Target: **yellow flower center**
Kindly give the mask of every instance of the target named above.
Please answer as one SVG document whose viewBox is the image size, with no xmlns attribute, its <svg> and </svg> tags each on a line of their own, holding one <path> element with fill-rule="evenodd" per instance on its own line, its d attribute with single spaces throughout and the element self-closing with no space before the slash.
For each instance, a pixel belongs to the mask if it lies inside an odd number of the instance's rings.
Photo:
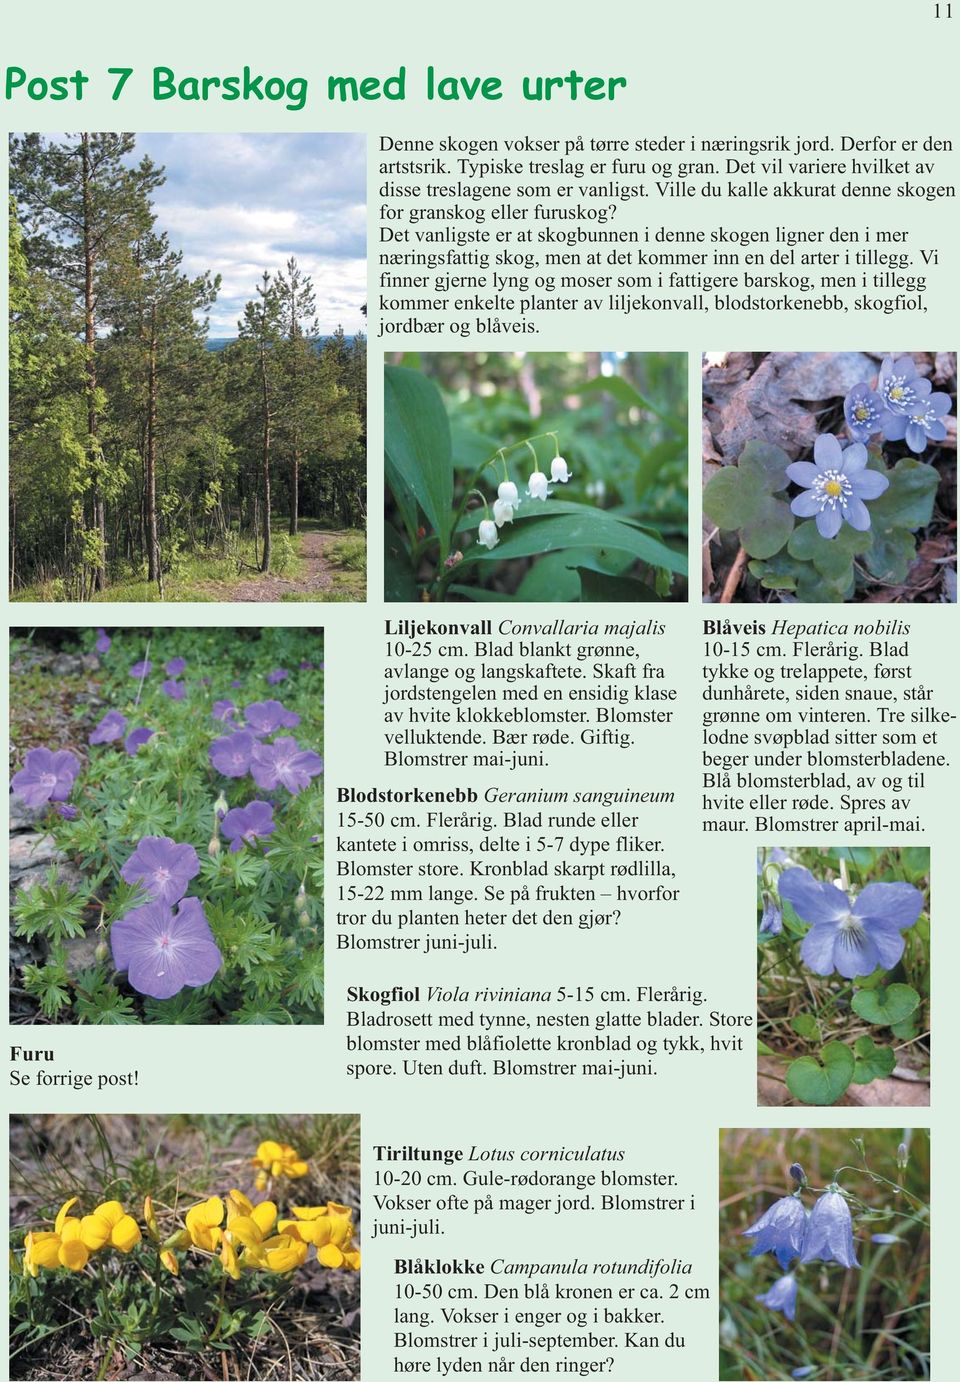
<svg viewBox="0 0 960 1382">
<path fill-rule="evenodd" d="M 825 492 L 834 497 L 839 496 L 842 492 L 842 487 L 838 480 L 833 479 L 827 481 L 824 486 Z"/>
</svg>

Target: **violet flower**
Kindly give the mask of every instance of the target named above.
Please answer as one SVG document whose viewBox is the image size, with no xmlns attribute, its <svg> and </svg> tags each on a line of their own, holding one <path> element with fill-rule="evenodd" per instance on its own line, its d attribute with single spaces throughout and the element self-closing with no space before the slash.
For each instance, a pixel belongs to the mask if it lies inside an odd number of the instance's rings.
<svg viewBox="0 0 960 1382">
<path fill-rule="evenodd" d="M 111 926 L 110 939 L 114 962 L 118 970 L 127 970 L 128 983 L 138 992 L 157 999 L 171 998 L 186 986 L 199 987 L 211 981 L 219 970 L 222 958 L 205 917 L 202 905 L 198 898 L 184 898 L 175 912 L 161 901 L 154 901 L 131 911 Z"/>
<path fill-rule="evenodd" d="M 212 715 L 214 719 L 225 722 L 235 714 L 236 710 L 236 706 L 230 699 L 215 701 L 212 708 Z"/>
<path fill-rule="evenodd" d="M 242 808 L 234 808 L 228 811 L 222 821 L 222 834 L 231 841 L 230 852 L 238 852 L 245 842 L 253 843 L 260 839 L 265 839 L 275 831 L 276 825 L 273 819 L 273 805 L 259 800 L 254 800 Z"/>
<path fill-rule="evenodd" d="M 804 1237 L 800 1261 L 803 1265 L 815 1261 L 834 1262 L 846 1268 L 859 1267 L 854 1245 L 851 1213 L 845 1198 L 835 1184 L 819 1197 L 811 1212 Z"/>
<path fill-rule="evenodd" d="M 95 643 L 95 650 L 101 655 L 106 653 L 110 648 L 112 641 L 103 628 L 98 628 L 96 631 L 97 637 Z"/>
<path fill-rule="evenodd" d="M 75 820 L 79 813 L 78 807 L 60 802 L 55 804 L 55 809 L 61 817 L 67 820 Z"/>
<path fill-rule="evenodd" d="M 780 908 L 769 894 L 764 894 L 764 905 L 759 930 L 761 934 L 774 936 L 780 934 L 783 929 L 783 916 Z"/>
<path fill-rule="evenodd" d="M 127 737 L 124 744 L 125 751 L 130 756 L 135 756 L 139 749 L 153 736 L 154 731 L 145 727 L 138 727 L 131 732 Z"/>
<path fill-rule="evenodd" d="M 13 793 L 20 797 L 27 806 L 35 809 L 51 801 L 55 802 L 67 799 L 82 765 L 75 755 L 68 750 L 54 751 L 42 747 L 30 750 L 26 753 L 23 768 L 12 777 L 11 786 Z"/>
<path fill-rule="evenodd" d="M 243 777 L 250 771 L 251 755 L 257 742 L 253 734 L 244 730 L 216 738 L 209 748 L 209 758 L 214 768 L 224 776 L 235 778 Z"/>
<path fill-rule="evenodd" d="M 803 938 L 800 949 L 802 961 L 815 973 L 826 976 L 836 971 L 847 979 L 868 976 L 878 967 L 889 970 L 899 962 L 905 947 L 902 931 L 915 925 L 923 905 L 923 895 L 912 885 L 901 882 L 868 884 L 854 900 L 842 889 L 815 879 L 808 869 L 798 866 L 785 871 L 779 881 L 780 898 L 790 903 L 797 915 L 812 927 Z"/>
<path fill-rule="evenodd" d="M 743 1236 L 755 1237 L 756 1241 L 751 1249 L 750 1256 L 758 1256 L 768 1251 L 773 1252 L 782 1269 L 786 1270 L 791 1260 L 801 1253 L 807 1221 L 807 1211 L 797 1196 L 786 1196 L 775 1201 L 754 1225 L 743 1231 Z"/>
<path fill-rule="evenodd" d="M 283 668 L 276 668 L 266 675 L 266 682 L 271 685 L 278 684 L 288 678 L 289 672 Z"/>
<path fill-rule="evenodd" d="M 844 413 L 848 431 L 853 441 L 864 443 L 881 430 L 881 422 L 883 406 L 880 396 L 866 383 L 862 382 L 854 385 L 844 400 Z"/>
<path fill-rule="evenodd" d="M 165 695 L 174 700 L 179 701 L 184 699 L 186 695 L 186 688 L 182 683 L 174 679 L 167 679 L 161 685 L 161 690 Z"/>
<path fill-rule="evenodd" d="M 792 1274 L 787 1274 L 778 1279 L 768 1290 L 765 1294 L 755 1296 L 755 1300 L 773 1311 L 781 1311 L 787 1320 L 793 1322 L 795 1318 L 797 1295 L 797 1282 Z"/>
<path fill-rule="evenodd" d="M 106 713 L 90 735 L 88 741 L 91 746 L 107 743 L 122 738 L 126 731 L 127 719 L 115 709 Z"/>
<path fill-rule="evenodd" d="M 277 699 L 249 704 L 244 711 L 244 718 L 251 731 L 257 735 L 270 735 L 280 728 L 293 728 L 300 724 L 300 716 L 295 712 L 287 710 Z"/>
<path fill-rule="evenodd" d="M 133 664 L 130 669 L 129 675 L 134 678 L 143 678 L 149 675 L 152 670 L 153 664 L 148 660 L 144 659 Z"/>
<path fill-rule="evenodd" d="M 181 657 L 176 657 L 168 661 L 165 665 L 165 670 L 169 677 L 177 677 L 185 671 L 187 665 L 186 660 Z"/>
<path fill-rule="evenodd" d="M 282 786 L 295 795 L 309 785 L 310 779 L 323 772 L 323 759 L 312 750 L 301 750 L 293 737 L 281 737 L 269 745 L 256 743 L 251 755 L 250 771 L 257 785 L 268 790 Z"/>
<path fill-rule="evenodd" d="M 127 883 L 136 884 L 152 899 L 171 905 L 183 898 L 190 881 L 200 871 L 200 861 L 193 845 L 177 843 L 168 837 L 145 836 L 140 841 L 134 854 L 130 856 L 121 870 L 121 876 Z"/>
<path fill-rule="evenodd" d="M 825 539 L 835 538 L 845 520 L 855 530 L 866 531 L 871 527 L 870 515 L 863 501 L 877 498 L 889 487 L 889 479 L 878 471 L 866 468 L 868 457 L 865 446 L 857 441 L 843 450 L 837 438 L 829 434 L 822 434 L 816 438 L 813 462 L 799 461 L 787 465 L 786 474 L 806 491 L 792 500 L 790 507 L 792 512 L 802 518 L 815 517 L 818 532 Z"/>
</svg>

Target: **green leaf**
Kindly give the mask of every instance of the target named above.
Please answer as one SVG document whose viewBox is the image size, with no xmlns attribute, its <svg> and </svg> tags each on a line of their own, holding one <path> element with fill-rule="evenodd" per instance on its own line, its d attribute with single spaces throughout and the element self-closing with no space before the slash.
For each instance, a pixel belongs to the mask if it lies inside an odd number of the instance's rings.
<svg viewBox="0 0 960 1382">
<path fill-rule="evenodd" d="M 761 441 L 751 441 L 744 447 L 737 466 L 726 466 L 713 476 L 703 491 L 703 511 L 720 529 L 739 531 L 741 543 L 751 557 L 764 559 L 772 556 L 784 547 L 794 527 L 794 518 L 786 501 L 773 497 L 785 489 L 789 481 L 785 471 L 790 459 L 780 448 Z"/>
<path fill-rule="evenodd" d="M 389 523 L 384 524 L 384 597 L 387 602 L 408 602 L 417 600 L 419 592 L 410 563 L 409 555 L 403 541 Z"/>
<path fill-rule="evenodd" d="M 510 531 L 500 530 L 500 542 L 491 551 L 475 543 L 464 557 L 464 562 L 508 560 L 515 557 L 536 555 L 572 547 L 590 547 L 605 552 L 623 552 L 640 561 L 685 575 L 687 571 L 686 556 L 673 550 L 640 529 L 621 521 L 608 512 L 583 506 L 581 513 L 550 516 L 549 510 L 541 517 L 513 524 Z"/>
<path fill-rule="evenodd" d="M 852 1006 L 857 1014 L 866 1021 L 878 1026 L 892 1026 L 909 1018 L 919 1005 L 920 1000 L 919 995 L 911 986 L 895 983 L 876 991 L 859 990 L 853 995 Z"/>
<path fill-rule="evenodd" d="M 793 591 L 796 587 L 800 568 L 799 563 L 782 551 L 767 560 L 753 559 L 748 564 L 749 573 L 765 588 L 769 589 Z"/>
<path fill-rule="evenodd" d="M 925 879 L 929 872 L 930 852 L 927 847 L 907 847 L 900 850 L 900 861 L 909 881 L 916 882 Z"/>
<path fill-rule="evenodd" d="M 791 535 L 788 545 L 788 552 L 798 560 L 811 562 L 822 576 L 836 583 L 850 580 L 853 558 L 870 548 L 871 532 L 859 532 L 845 523 L 834 539 L 825 539 L 820 534 L 813 519 L 799 523 Z"/>
<path fill-rule="evenodd" d="M 865 558 L 867 569 L 876 579 L 886 584 L 899 585 L 906 580 L 910 566 L 916 554 L 916 541 L 911 532 L 903 528 L 891 526 L 886 528 L 877 527 L 873 531 L 873 540 Z"/>
<path fill-rule="evenodd" d="M 934 500 L 939 483 L 939 472 L 931 465 L 908 458 L 902 458 L 891 471 L 885 471 L 883 465 L 871 466 L 886 473 L 890 481 L 888 488 L 878 499 L 868 502 L 872 526 L 878 530 L 889 528 L 916 529 L 927 525 L 931 520 Z"/>
<path fill-rule="evenodd" d="M 651 413 L 662 421 L 672 430 L 679 433 L 683 430 L 683 424 L 670 418 L 652 404 L 633 386 L 626 380 L 619 376 L 598 376 L 579 386 L 579 391 L 582 395 L 597 392 L 606 393 L 624 408 L 636 408 Z"/>
<path fill-rule="evenodd" d="M 451 436 L 449 423 L 439 391 L 433 382 L 413 370 L 387 365 L 385 369 L 384 398 L 384 420 L 385 454 L 401 482 L 401 494 L 397 496 L 400 506 L 406 501 L 405 488 L 413 494 L 440 540 L 441 559 L 445 559 L 453 505 Z"/>
<path fill-rule="evenodd" d="M 891 1047 L 877 1047 L 869 1036 L 864 1036 L 857 1039 L 854 1045 L 856 1059 L 852 1083 L 867 1084 L 878 1078 L 884 1078 L 891 1074 L 896 1064 L 896 1055 Z"/>
<path fill-rule="evenodd" d="M 789 1090 L 797 1099 L 806 1104 L 821 1106 L 835 1103 L 845 1091 L 852 1079 L 855 1067 L 854 1055 L 848 1047 L 839 1042 L 830 1042 L 822 1049 L 819 1060 L 812 1056 L 804 1056 L 792 1062 L 786 1071 L 786 1080 Z"/>
<path fill-rule="evenodd" d="M 819 1027 L 816 1018 L 809 1014 L 800 1014 L 792 1019 L 791 1026 L 795 1033 L 805 1039 L 812 1039 L 817 1037 L 819 1033 Z"/>
<path fill-rule="evenodd" d="M 918 1034 L 919 1029 L 913 1018 L 909 1018 L 904 1021 L 892 1025 L 891 1030 L 892 1034 L 901 1041 L 911 1041 L 915 1039 Z"/>
<path fill-rule="evenodd" d="M 472 474 L 495 454 L 497 447 L 489 438 L 451 419 L 450 427 L 453 464 L 458 469 L 468 470 Z M 496 472 L 493 466 L 487 473 L 495 488 L 503 478 L 502 468 L 497 465 Z"/>
<path fill-rule="evenodd" d="M 575 568 L 579 575 L 581 584 L 581 601 L 602 603 L 656 601 L 660 598 L 655 590 L 642 582 L 627 577 L 607 575 L 585 566 L 579 566 Z"/>
</svg>

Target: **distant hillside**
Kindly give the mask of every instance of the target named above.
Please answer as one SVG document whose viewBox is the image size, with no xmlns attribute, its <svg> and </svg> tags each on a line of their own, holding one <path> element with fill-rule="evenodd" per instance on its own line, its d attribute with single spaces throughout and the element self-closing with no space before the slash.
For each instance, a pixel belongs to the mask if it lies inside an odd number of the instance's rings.
<svg viewBox="0 0 960 1382">
<path fill-rule="evenodd" d="M 211 337 L 207 337 L 206 348 L 211 351 L 217 352 L 221 351 L 236 341 L 238 337 Z M 321 348 L 325 341 L 331 337 L 320 337 L 317 342 L 317 349 Z M 348 344 L 352 345 L 355 339 L 354 335 L 346 335 L 345 339 Z"/>
</svg>

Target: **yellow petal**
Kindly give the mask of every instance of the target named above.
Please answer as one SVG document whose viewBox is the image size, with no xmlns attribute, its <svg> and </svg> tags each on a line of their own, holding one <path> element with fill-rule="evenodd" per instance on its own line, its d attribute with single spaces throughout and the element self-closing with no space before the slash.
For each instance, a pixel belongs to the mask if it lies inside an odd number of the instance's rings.
<svg viewBox="0 0 960 1382">
<path fill-rule="evenodd" d="M 277 1218 L 277 1207 L 272 1201 L 265 1201 L 252 1208 L 250 1216 L 259 1228 L 263 1237 L 267 1236 L 272 1230 Z"/>
<path fill-rule="evenodd" d="M 60 1245 L 60 1239 L 58 1234 L 50 1232 L 33 1232 L 27 1234 L 25 1240 L 26 1257 L 29 1265 L 43 1267 L 47 1269 L 55 1269 L 59 1264 L 58 1256 Z M 31 1275 L 36 1275 L 35 1271 L 31 1271 Z"/>
<path fill-rule="evenodd" d="M 78 1197 L 74 1197 L 63 1204 L 56 1218 L 55 1225 L 55 1231 L 58 1235 L 61 1231 L 62 1225 L 68 1215 L 70 1210 L 78 1201 Z"/>
<path fill-rule="evenodd" d="M 85 1216 L 81 1221 L 80 1236 L 86 1247 L 91 1251 L 96 1251 L 102 1248 L 110 1239 L 112 1228 L 107 1219 L 96 1213 Z"/>
<path fill-rule="evenodd" d="M 361 1255 L 359 1250 L 354 1249 L 344 1253 L 345 1262 L 344 1264 L 347 1269 L 359 1272 L 361 1263 Z"/>
<path fill-rule="evenodd" d="M 309 1225 L 289 1220 L 279 1220 L 276 1226 L 276 1235 L 289 1237 L 296 1241 L 301 1241 L 307 1244 L 313 1240 L 308 1236 Z"/>
<path fill-rule="evenodd" d="M 340 1218 L 344 1218 L 352 1221 L 353 1213 L 352 1207 L 339 1204 L 331 1201 L 327 1203 L 326 1208 L 331 1217 Z"/>
<path fill-rule="evenodd" d="M 144 1198 L 143 1215 L 144 1220 L 149 1236 L 156 1242 L 160 1242 L 160 1237 L 159 1228 L 153 1206 L 152 1198 L 149 1195 Z"/>
<path fill-rule="evenodd" d="M 63 1220 L 61 1227 L 60 1236 L 61 1242 L 82 1241 L 82 1220 L 75 1218 L 69 1217 Z"/>
<path fill-rule="evenodd" d="M 268 1167 L 272 1163 L 282 1158 L 282 1148 L 277 1142 L 268 1140 L 258 1144 L 256 1155 L 252 1162 L 254 1166 Z"/>
<path fill-rule="evenodd" d="M 284 1273 L 292 1270 L 306 1262 L 307 1244 L 296 1241 L 286 1235 L 282 1235 L 267 1241 L 263 1248 L 266 1268 L 274 1273 Z"/>
<path fill-rule="evenodd" d="M 161 1262 L 168 1272 L 175 1276 L 179 1276 L 179 1267 L 178 1260 L 174 1252 L 169 1250 L 162 1250 L 159 1255 Z"/>
<path fill-rule="evenodd" d="M 345 1260 L 344 1255 L 340 1248 L 330 1243 L 318 1249 L 317 1254 L 318 1261 L 323 1265 L 329 1268 L 334 1269 L 342 1267 Z"/>
<path fill-rule="evenodd" d="M 309 1171 L 308 1163 L 302 1160 L 295 1160 L 286 1164 L 286 1174 L 291 1178 L 299 1178 L 305 1176 Z"/>
<path fill-rule="evenodd" d="M 231 1237 L 247 1246 L 257 1247 L 263 1240 L 264 1235 L 255 1220 L 251 1217 L 238 1215 L 228 1223 L 227 1232 Z"/>
<path fill-rule="evenodd" d="M 96 1206 L 94 1213 L 104 1218 L 109 1223 L 111 1230 L 124 1217 L 125 1211 L 121 1203 L 115 1199 Z"/>
<path fill-rule="evenodd" d="M 329 1215 L 329 1205 L 322 1206 L 291 1206 L 292 1213 L 299 1219 L 304 1220 L 312 1220 Z"/>
<path fill-rule="evenodd" d="M 72 1271 L 78 1272 L 83 1270 L 89 1259 L 89 1251 L 78 1237 L 66 1241 L 62 1241 L 60 1247 L 58 1255 L 59 1260 L 62 1265 Z"/>
<path fill-rule="evenodd" d="M 225 1235 L 221 1248 L 220 1259 L 224 1272 L 236 1280 L 240 1279 L 241 1273 L 236 1252 Z"/>
<path fill-rule="evenodd" d="M 258 1191 L 263 1191 L 266 1187 L 269 1179 L 265 1170 L 260 1170 L 257 1175 L 255 1181 L 255 1186 Z"/>
<path fill-rule="evenodd" d="M 250 1200 L 237 1189 L 228 1192 L 226 1205 L 228 1222 L 237 1215 L 251 1216 L 253 1210 L 253 1206 Z"/>
<path fill-rule="evenodd" d="M 140 1228 L 131 1215 L 124 1215 L 114 1227 L 111 1236 L 111 1242 L 113 1246 L 123 1253 L 130 1252 L 142 1239 Z"/>
</svg>

